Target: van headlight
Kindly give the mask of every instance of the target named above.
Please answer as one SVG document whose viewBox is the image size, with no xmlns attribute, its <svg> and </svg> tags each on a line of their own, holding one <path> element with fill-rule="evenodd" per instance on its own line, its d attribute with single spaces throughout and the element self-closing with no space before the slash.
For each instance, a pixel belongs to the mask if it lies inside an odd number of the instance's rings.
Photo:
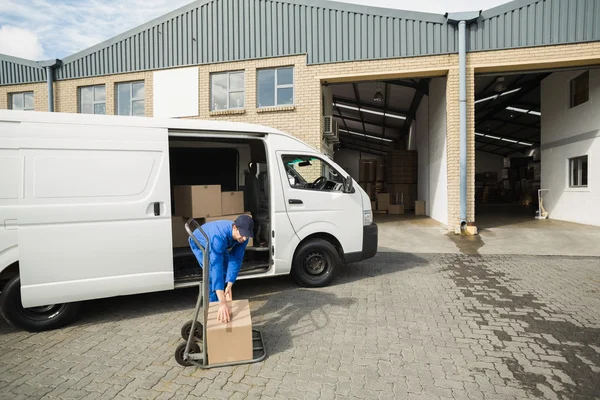
<svg viewBox="0 0 600 400">
<path fill-rule="evenodd" d="M 373 214 L 371 210 L 367 211 L 364 211 L 363 218 L 363 225 L 371 225 L 373 222 Z"/>
</svg>

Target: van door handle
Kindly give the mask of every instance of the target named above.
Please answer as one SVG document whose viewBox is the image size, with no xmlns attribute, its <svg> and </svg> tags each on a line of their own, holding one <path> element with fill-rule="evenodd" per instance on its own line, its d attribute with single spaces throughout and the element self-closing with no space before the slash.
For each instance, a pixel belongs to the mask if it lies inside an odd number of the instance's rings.
<svg viewBox="0 0 600 400">
<path fill-rule="evenodd" d="M 154 202 L 153 204 L 154 210 L 154 214 L 155 216 L 159 216 L 160 214 L 160 203 L 158 202 Z"/>
<path fill-rule="evenodd" d="M 298 199 L 289 199 L 289 204 L 303 204 L 302 200 Z"/>
</svg>

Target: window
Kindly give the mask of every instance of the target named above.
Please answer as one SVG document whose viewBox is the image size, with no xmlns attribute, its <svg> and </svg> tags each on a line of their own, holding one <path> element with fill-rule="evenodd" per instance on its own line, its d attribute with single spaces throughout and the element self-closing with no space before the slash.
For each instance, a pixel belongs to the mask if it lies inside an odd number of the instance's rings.
<svg viewBox="0 0 600 400">
<path fill-rule="evenodd" d="M 588 187 L 588 155 L 569 159 L 569 171 L 570 181 L 569 186 L 574 188 L 581 187 Z"/>
<path fill-rule="evenodd" d="M 34 111 L 34 92 L 23 92 L 21 93 L 14 93 L 10 95 L 10 104 L 12 110 L 17 110 Z"/>
<path fill-rule="evenodd" d="M 281 68 L 258 70 L 258 107 L 267 107 L 283 105 L 294 105 L 294 71 L 293 67 L 285 67 Z"/>
<path fill-rule="evenodd" d="M 79 87 L 79 112 L 87 114 L 106 114 L 106 100 L 105 85 L 98 85 L 94 86 Z"/>
<path fill-rule="evenodd" d="M 231 109 L 240 109 L 244 108 L 245 93 L 244 90 L 244 72 L 241 71 L 234 72 L 216 73 L 211 75 L 211 111 Z"/>
<path fill-rule="evenodd" d="M 572 108 L 584 103 L 589 100 L 589 71 L 586 72 L 571 80 L 570 85 L 570 107 Z"/>
<path fill-rule="evenodd" d="M 307 189 L 325 191 L 343 191 L 345 179 L 340 173 L 324 160 L 313 156 L 291 155 L 283 155 L 282 159 L 289 183 L 292 188 L 301 189 Z"/>
<path fill-rule="evenodd" d="M 117 115 L 136 116 L 145 116 L 145 90 L 144 81 L 137 81 L 139 82 L 117 83 Z"/>
</svg>

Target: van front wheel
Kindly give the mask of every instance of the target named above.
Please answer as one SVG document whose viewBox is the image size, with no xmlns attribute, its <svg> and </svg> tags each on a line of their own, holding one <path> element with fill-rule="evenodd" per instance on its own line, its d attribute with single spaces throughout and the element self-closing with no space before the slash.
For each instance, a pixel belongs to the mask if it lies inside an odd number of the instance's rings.
<svg viewBox="0 0 600 400">
<path fill-rule="evenodd" d="M 22 307 L 20 288 L 20 277 L 17 275 L 9 281 L 3 289 L 0 295 L 0 313 L 8 323 L 17 328 L 32 332 L 37 332 L 55 329 L 66 325 L 75 319 L 81 307 L 81 303 L 67 303 L 28 308 Z"/>
<path fill-rule="evenodd" d="M 310 287 L 320 287 L 327 286 L 332 280 L 334 271 L 340 263 L 340 259 L 335 247 L 328 241 L 321 239 L 312 239 L 301 245 L 297 252 L 293 261 L 292 272 L 292 276 L 297 283 L 303 286 Z"/>
</svg>

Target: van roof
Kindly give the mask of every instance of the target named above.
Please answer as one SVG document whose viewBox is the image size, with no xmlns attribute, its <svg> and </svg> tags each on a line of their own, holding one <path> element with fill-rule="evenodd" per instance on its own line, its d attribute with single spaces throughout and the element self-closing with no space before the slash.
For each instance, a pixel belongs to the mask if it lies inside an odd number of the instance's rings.
<svg viewBox="0 0 600 400">
<path fill-rule="evenodd" d="M 271 127 L 255 124 L 217 120 L 148 117 L 134 116 L 100 115 L 73 113 L 8 110 L 0 110 L 0 121 L 13 122 L 76 124 L 141 127 L 148 127 L 163 128 L 175 130 L 191 130 L 225 132 L 255 133 L 264 134 L 277 134 L 296 139 L 295 137 Z"/>
</svg>

